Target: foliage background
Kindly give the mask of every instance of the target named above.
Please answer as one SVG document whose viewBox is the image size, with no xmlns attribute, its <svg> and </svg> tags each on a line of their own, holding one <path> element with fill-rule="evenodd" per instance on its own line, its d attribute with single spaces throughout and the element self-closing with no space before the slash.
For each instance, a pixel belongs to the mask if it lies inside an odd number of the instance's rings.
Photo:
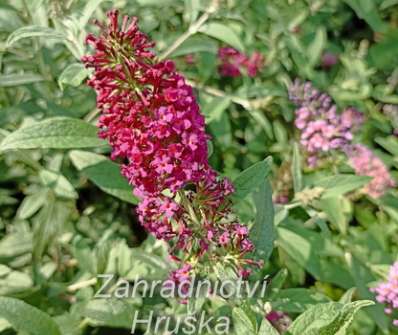
<svg viewBox="0 0 398 335">
<path fill-rule="evenodd" d="M 222 1 L 215 13 L 210 13 L 211 4 L 205 0 L 168 1 L 138 0 L 28 0 L 1 0 L 0 5 L 0 209 L 0 295 L 22 300 L 46 313 L 37 315 L 25 306 L 14 306 L 21 320 L 7 314 L 14 301 L 0 300 L 0 334 L 18 334 L 79 334 L 128 334 L 133 310 L 163 310 L 171 314 L 183 313 L 184 307 L 175 302 L 159 299 L 105 302 L 92 299 L 99 282 L 94 281 L 98 273 L 113 272 L 123 278 L 132 279 L 137 275 L 147 278 L 164 277 L 170 269 L 164 245 L 147 236 L 137 222 L 133 209 L 136 202 L 129 187 L 120 175 L 118 165 L 107 158 L 108 149 L 96 136 L 95 120 L 97 116 L 94 93 L 83 84 L 88 74 L 78 60 L 86 51 L 84 39 L 88 31 L 96 31 L 90 19 L 104 20 L 107 9 L 118 8 L 124 13 L 140 17 L 140 27 L 156 41 L 159 54 L 166 52 L 194 85 L 212 138 L 211 165 L 233 180 L 242 171 L 269 156 L 273 158 L 271 181 L 275 193 L 288 192 L 290 204 L 275 206 L 275 222 L 269 225 L 270 209 L 262 200 L 247 198 L 236 206 L 241 217 L 248 222 L 262 220 L 263 242 L 273 251 L 261 275 L 275 276 L 266 301 L 250 301 L 239 310 L 237 302 L 197 300 L 192 308 L 233 315 L 239 329 L 252 334 L 269 334 L 258 328 L 262 314 L 270 308 L 288 313 L 293 318 L 315 305 L 332 301 L 348 302 L 352 299 L 374 299 L 368 288 L 384 277 L 389 266 L 397 257 L 398 233 L 398 196 L 396 188 L 377 201 L 357 193 L 367 180 L 354 175 L 344 158 L 337 156 L 315 171 L 304 167 L 294 125 L 294 108 L 287 97 L 287 87 L 296 78 L 313 81 L 314 85 L 332 95 L 339 107 L 356 106 L 368 118 L 356 140 L 372 148 L 389 168 L 393 176 L 398 177 L 398 139 L 391 134 L 395 123 L 381 112 L 384 104 L 398 105 L 398 0 L 264 0 Z M 227 45 L 246 53 L 261 52 L 267 61 L 259 76 L 230 79 L 221 78 L 217 71 L 217 49 Z M 347 334 L 395 334 L 380 304 L 359 312 Z M 325 51 L 338 55 L 338 63 L 329 69 L 321 64 Z M 184 56 L 194 54 L 195 64 L 187 64 Z M 202 26 L 195 25 L 202 15 L 209 16 Z M 320 196 L 313 193 L 316 187 L 324 188 Z M 182 36 L 186 38 L 182 44 L 172 44 Z M 261 220 L 261 210 L 269 217 Z"/>
</svg>

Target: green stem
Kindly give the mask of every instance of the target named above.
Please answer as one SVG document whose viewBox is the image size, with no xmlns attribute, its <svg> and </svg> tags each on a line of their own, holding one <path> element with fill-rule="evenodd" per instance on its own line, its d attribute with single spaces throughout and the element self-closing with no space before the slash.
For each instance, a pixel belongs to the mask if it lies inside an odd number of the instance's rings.
<svg viewBox="0 0 398 335">
<path fill-rule="evenodd" d="M 210 16 L 216 12 L 219 6 L 219 0 L 213 0 L 211 4 L 206 11 L 201 17 L 189 27 L 189 29 L 176 40 L 175 40 L 173 44 L 158 57 L 159 60 L 163 60 L 171 54 L 183 43 L 190 37 L 198 33 L 200 29 L 203 25 L 210 17 Z"/>
</svg>

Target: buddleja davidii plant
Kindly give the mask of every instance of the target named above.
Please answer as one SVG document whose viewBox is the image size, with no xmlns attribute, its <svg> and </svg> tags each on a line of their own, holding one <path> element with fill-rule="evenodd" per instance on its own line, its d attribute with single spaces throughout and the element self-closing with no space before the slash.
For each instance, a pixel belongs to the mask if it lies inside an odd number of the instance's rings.
<svg viewBox="0 0 398 335">
<path fill-rule="evenodd" d="M 98 23 L 102 33 L 98 36 L 88 35 L 87 41 L 95 51 L 81 59 L 87 67 L 93 69 L 93 74 L 88 83 L 97 92 L 97 106 L 101 113 L 98 124 L 100 136 L 108 141 L 112 149 L 111 157 L 123 162 L 121 171 L 134 188 L 134 193 L 140 200 L 137 211 L 141 224 L 158 239 L 166 241 L 170 246 L 170 257 L 180 264 L 180 268 L 169 275 L 177 282 L 186 280 L 195 274 L 212 274 L 221 266 L 233 271 L 237 276 L 248 277 L 253 268 L 260 267 L 262 262 L 248 256 L 255 250 L 247 226 L 241 223 L 232 210 L 231 196 L 234 192 L 234 187 L 228 179 L 220 177 L 209 164 L 207 144 L 209 137 L 205 131 L 205 121 L 192 89 L 170 60 L 159 61 L 152 50 L 154 44 L 139 30 L 136 18 L 123 17 L 120 21 L 117 10 L 109 11 L 107 25 Z"/>
</svg>

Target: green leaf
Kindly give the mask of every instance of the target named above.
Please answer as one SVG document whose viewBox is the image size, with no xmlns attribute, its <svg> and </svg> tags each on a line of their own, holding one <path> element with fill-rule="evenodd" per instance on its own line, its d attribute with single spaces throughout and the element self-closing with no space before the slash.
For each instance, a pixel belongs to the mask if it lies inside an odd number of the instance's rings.
<svg viewBox="0 0 398 335">
<path fill-rule="evenodd" d="M 355 316 L 360 309 L 370 306 L 375 305 L 375 302 L 370 300 L 361 300 L 352 302 L 345 304 L 342 310 L 339 315 L 338 319 L 331 325 L 324 330 L 330 334 L 334 334 L 331 332 L 338 329 L 337 335 L 343 335 L 347 334 L 347 330 L 353 321 Z"/>
<path fill-rule="evenodd" d="M 253 193 L 253 198 L 256 209 L 256 218 L 250 232 L 250 237 L 255 247 L 255 253 L 258 258 L 267 261 L 272 252 L 276 235 L 274 224 L 274 208 L 272 198 L 272 189 L 269 181 L 265 179 L 261 184 L 258 190 Z"/>
<path fill-rule="evenodd" d="M 231 103 L 231 99 L 228 97 L 215 97 L 209 102 L 211 103 L 206 104 L 203 110 L 203 112 L 206 117 L 206 122 L 207 124 L 213 121 L 213 120 L 220 121 L 223 112 L 229 107 Z"/>
<path fill-rule="evenodd" d="M 212 78 L 217 70 L 217 58 L 216 53 L 203 52 L 199 54 L 198 55 L 198 59 L 195 66 L 199 69 L 198 74 L 197 80 L 202 82 L 206 82 Z M 205 90 L 201 91 L 204 92 Z"/>
<path fill-rule="evenodd" d="M 0 151 L 15 149 L 42 149 L 46 148 L 63 149 L 93 147 L 103 146 L 106 142 L 98 138 L 97 133 L 97 128 L 93 125 L 78 119 L 62 117 L 57 117 L 32 124 L 19 129 L 9 134 L 0 144 Z"/>
<path fill-rule="evenodd" d="M 344 209 L 344 205 L 345 199 L 340 196 L 328 196 L 330 197 L 320 199 L 318 203 L 319 208 L 323 210 L 326 214 L 330 222 L 335 225 L 336 229 L 337 227 L 344 236 L 347 232 L 348 224 L 348 219 L 345 214 Z"/>
<path fill-rule="evenodd" d="M 0 332 L 2 332 L 12 327 L 5 319 L 0 319 Z"/>
<path fill-rule="evenodd" d="M 334 244 L 331 240 L 326 238 L 322 234 L 291 224 L 284 226 L 278 226 L 277 231 L 278 236 L 277 245 L 285 251 L 295 262 L 300 267 L 307 270 L 313 276 L 318 280 L 334 284 L 347 289 L 354 286 L 352 279 L 346 268 L 342 266 L 341 261 L 338 257 L 342 257 L 343 253 L 341 249 Z"/>
<path fill-rule="evenodd" d="M 70 157 L 72 162 L 79 171 L 101 189 L 101 190 L 122 200 L 133 204 L 137 204 L 137 200 L 133 195 L 133 188 L 121 174 L 119 165 L 111 161 L 104 156 L 84 151 L 75 150 L 70 152 Z"/>
<path fill-rule="evenodd" d="M 369 265 L 370 268 L 375 275 L 387 281 L 388 279 L 391 266 L 390 264 L 373 264 Z"/>
<path fill-rule="evenodd" d="M 325 189 L 322 198 L 337 197 L 343 195 L 347 193 L 363 187 L 364 186 L 369 183 L 372 178 L 370 177 L 345 174 L 329 176 L 319 180 L 315 182 L 313 186 L 318 187 Z"/>
<path fill-rule="evenodd" d="M 279 335 L 279 333 L 265 317 L 262 321 L 258 334 L 259 335 Z"/>
<path fill-rule="evenodd" d="M 285 127 L 279 120 L 275 120 L 273 123 L 273 128 L 275 137 L 278 144 L 282 144 L 282 145 L 288 142 L 288 136 L 287 131 Z"/>
<path fill-rule="evenodd" d="M 53 190 L 58 196 L 71 199 L 77 199 L 78 195 L 75 190 L 71 183 L 62 175 L 60 173 L 42 169 L 39 174 L 39 175 L 44 186 L 46 186 Z"/>
<path fill-rule="evenodd" d="M 274 309 L 288 313 L 301 313 L 303 312 L 312 306 L 321 303 L 325 303 L 331 300 L 322 294 L 303 288 L 290 288 L 281 290 L 272 296 L 272 305 Z"/>
<path fill-rule="evenodd" d="M 235 48 L 240 51 L 244 50 L 243 44 L 239 37 L 235 32 L 235 31 L 228 26 L 224 24 L 216 22 L 212 22 L 205 25 L 200 28 L 200 32 L 209 36 L 217 39 Z"/>
<path fill-rule="evenodd" d="M 33 283 L 31 278 L 28 274 L 18 271 L 14 271 L 10 268 L 8 268 L 4 265 L 0 265 L 0 295 L 4 296 L 5 295 L 17 294 L 17 293 L 21 292 L 21 293 L 32 287 Z M 7 273 L 3 272 L 8 269 Z"/>
<path fill-rule="evenodd" d="M 252 314 L 249 310 L 241 308 L 235 308 L 233 309 L 232 314 L 236 334 L 240 334 L 255 335 L 257 334 L 256 323 L 256 321 Z"/>
<path fill-rule="evenodd" d="M 90 245 L 88 240 L 83 238 L 77 235 L 72 242 L 72 253 L 73 257 L 78 261 L 79 267 L 85 270 L 85 272 L 95 275 L 97 274 L 98 264 L 98 259 L 95 250 L 93 250 L 92 245 Z"/>
<path fill-rule="evenodd" d="M 311 66 L 313 66 L 317 64 L 325 47 L 327 40 L 327 38 L 325 28 L 321 27 L 316 31 L 315 37 L 308 47 L 307 52 L 308 58 Z"/>
<path fill-rule="evenodd" d="M 284 269 L 279 270 L 277 274 L 273 277 L 268 287 L 268 290 L 271 292 L 277 291 L 281 289 L 287 279 L 288 273 L 287 269 L 283 268 Z"/>
<path fill-rule="evenodd" d="M 343 0 L 354 10 L 358 17 L 366 21 L 374 31 L 379 32 L 385 32 L 387 25 L 385 22 L 383 22 L 377 8 L 374 0 Z"/>
<path fill-rule="evenodd" d="M 6 42 L 6 47 L 8 48 L 14 45 L 18 41 L 25 38 L 38 37 L 44 37 L 45 39 L 60 40 L 62 41 L 66 37 L 61 33 L 55 30 L 47 27 L 40 26 L 36 26 L 32 25 L 33 26 L 26 26 L 22 27 L 10 34 Z"/>
<path fill-rule="evenodd" d="M 211 124 L 210 122 L 209 127 L 212 133 L 215 134 L 214 139 L 215 142 L 222 148 L 226 148 L 230 146 L 232 141 L 232 131 L 231 122 L 227 114 L 222 112 L 221 116 L 221 120 L 220 121 L 214 120 Z"/>
<path fill-rule="evenodd" d="M 264 130 L 264 131 L 270 139 L 274 139 L 274 135 L 272 125 L 271 123 L 261 110 L 253 109 L 248 110 L 248 111 L 253 118 Z"/>
<path fill-rule="evenodd" d="M 235 179 L 233 183 L 235 187 L 235 191 L 234 196 L 238 198 L 245 198 L 249 194 L 258 188 L 259 185 L 264 182 L 271 170 L 271 164 L 273 158 L 269 157 L 264 160 L 260 162 L 256 163 L 240 173 Z"/>
<path fill-rule="evenodd" d="M 30 84 L 38 82 L 45 80 L 44 79 L 41 75 L 32 73 L 27 73 L 23 74 L 12 74 L 0 75 L 0 87 L 10 87 L 24 85 Z"/>
<path fill-rule="evenodd" d="M 3 318 L 9 322 L 15 330 L 33 335 L 61 335 L 61 332 L 58 326 L 55 322 L 49 315 L 34 307 L 20 300 L 12 298 L 0 297 L 0 318 Z"/>
<path fill-rule="evenodd" d="M 18 12 L 11 6 L 4 5 L 0 5 L 0 31 L 10 33 L 18 28 L 23 25 L 23 23 L 20 17 Z"/>
<path fill-rule="evenodd" d="M 385 34 L 381 40 L 370 47 L 369 52 L 368 59 L 370 64 L 380 69 L 384 70 L 393 69 L 397 66 L 398 62 L 398 29 L 393 29 Z"/>
<path fill-rule="evenodd" d="M 296 12 L 295 11 L 295 15 L 290 21 L 289 19 L 288 25 L 285 29 L 290 32 L 293 29 L 300 26 L 308 17 L 310 14 L 307 8 L 304 9 Z"/>
<path fill-rule="evenodd" d="M 18 209 L 17 213 L 17 217 L 21 219 L 27 219 L 31 217 L 33 215 L 43 206 L 46 201 L 47 196 L 47 192 L 45 192 L 41 191 L 27 196 L 24 198 L 21 204 Z"/>
<path fill-rule="evenodd" d="M 69 313 L 65 313 L 54 318 L 57 323 L 59 327 L 62 331 L 62 335 L 81 335 L 81 317 L 78 312 L 78 308 L 76 312 L 76 309 Z"/>
<path fill-rule="evenodd" d="M 81 16 L 79 20 L 80 26 L 82 28 L 84 28 L 89 21 L 91 17 L 94 13 L 96 9 L 100 6 L 102 2 L 106 1 L 110 1 L 108 0 L 88 0 L 83 8 Z"/>
<path fill-rule="evenodd" d="M 3 238 L 0 242 L 0 259 L 6 259 L 4 260 L 10 259 L 10 260 L 14 259 L 19 256 L 23 255 L 29 252 L 31 252 L 32 248 L 32 235 L 30 232 L 22 231 L 16 231 L 15 233 L 10 233 Z"/>
<path fill-rule="evenodd" d="M 112 327 L 131 328 L 133 321 L 134 314 L 135 308 L 130 304 L 124 300 L 108 299 L 96 299 L 98 300 L 93 300 L 88 303 L 82 314 L 89 319 L 89 321 L 95 325 L 100 325 Z M 140 312 L 136 318 L 142 319 Z"/>
<path fill-rule="evenodd" d="M 345 292 L 343 296 L 339 299 L 339 302 L 344 304 L 351 303 L 353 301 L 353 297 L 356 292 L 356 288 L 354 287 Z"/>
<path fill-rule="evenodd" d="M 185 0 L 184 20 L 192 24 L 193 23 L 195 22 L 199 14 L 200 10 L 203 5 L 203 3 L 201 7 L 201 1 L 199 0 Z"/>
<path fill-rule="evenodd" d="M 356 257 L 350 254 L 347 254 L 346 257 L 350 272 L 354 280 L 354 284 L 357 289 L 358 294 L 360 299 L 374 299 L 374 295 L 370 291 L 368 285 L 371 282 L 375 281 L 376 279 L 368 268 L 362 264 Z M 384 314 L 384 306 L 381 304 L 377 304 L 371 307 L 366 310 L 366 312 L 380 328 L 387 335 L 390 322 L 388 317 Z"/>
<path fill-rule="evenodd" d="M 12 269 L 11 269 L 5 265 L 1 264 L 0 265 L 0 278 L 1 278 L 9 274 L 10 272 L 11 274 Z"/>
<path fill-rule="evenodd" d="M 75 87 L 79 86 L 88 75 L 89 75 L 90 71 L 84 67 L 85 66 L 79 63 L 74 63 L 67 66 L 61 74 L 58 80 L 58 84 L 62 90 L 64 84 L 69 85 Z"/>
<path fill-rule="evenodd" d="M 375 140 L 376 142 L 393 155 L 398 157 L 398 140 L 396 137 L 392 136 L 385 138 L 377 137 Z"/>
<path fill-rule="evenodd" d="M 385 0 L 381 3 L 380 8 L 382 10 L 386 9 L 392 6 L 398 5 L 398 0 Z"/>
<path fill-rule="evenodd" d="M 197 54 L 201 52 L 207 52 L 213 54 L 217 54 L 217 43 L 213 40 L 208 37 L 204 36 L 194 36 L 189 38 L 172 53 L 170 57 L 176 57 L 183 56 L 189 54 Z"/>
<path fill-rule="evenodd" d="M 46 204 L 35 218 L 34 223 L 33 246 L 33 257 L 35 262 L 40 261 L 45 251 L 54 241 L 64 225 L 70 213 L 69 208 L 65 205 L 64 201 L 58 201 L 50 197 L 49 198 Z"/>
<path fill-rule="evenodd" d="M 293 180 L 294 192 L 296 193 L 300 192 L 303 188 L 303 180 L 301 168 L 301 160 L 302 160 L 298 143 L 294 143 L 293 148 L 293 152 L 292 165 L 291 169 Z"/>
<path fill-rule="evenodd" d="M 360 309 L 374 304 L 374 302 L 367 300 L 363 300 L 343 305 L 343 304 L 334 302 L 315 305 L 299 316 L 291 325 L 288 330 L 292 335 L 345 335 L 347 330 L 355 315 Z"/>
</svg>

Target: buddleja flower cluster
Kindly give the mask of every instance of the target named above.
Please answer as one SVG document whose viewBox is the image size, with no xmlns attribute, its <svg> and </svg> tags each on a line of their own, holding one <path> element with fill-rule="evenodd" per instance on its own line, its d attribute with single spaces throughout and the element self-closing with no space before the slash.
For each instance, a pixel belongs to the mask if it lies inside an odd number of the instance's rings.
<svg viewBox="0 0 398 335">
<path fill-rule="evenodd" d="M 289 89 L 289 98 L 297 106 L 296 113 L 295 125 L 300 131 L 300 143 L 304 147 L 308 154 L 308 164 L 314 168 L 320 158 L 324 157 L 332 150 L 343 150 L 352 143 L 353 134 L 356 129 L 363 121 L 363 116 L 360 112 L 353 108 L 349 108 L 338 114 L 336 105 L 332 103 L 332 98 L 326 94 L 319 91 L 309 82 L 303 83 L 296 81 Z"/>
<path fill-rule="evenodd" d="M 362 191 L 374 198 L 378 198 L 384 195 L 388 189 L 396 185 L 384 163 L 369 149 L 362 145 L 358 144 L 350 147 L 346 150 L 351 164 L 353 167 L 357 175 L 372 177 L 372 180 L 366 185 Z"/>
<path fill-rule="evenodd" d="M 353 108 L 347 108 L 341 113 L 337 113 L 337 108 L 330 96 L 315 89 L 310 82 L 303 83 L 296 81 L 289 89 L 289 98 L 297 107 L 296 112 L 295 125 L 300 131 L 300 142 L 308 154 L 308 165 L 314 167 L 320 159 L 330 154 L 330 151 L 335 150 L 346 154 L 357 175 L 372 177 L 372 180 L 361 190 L 366 194 L 374 198 L 378 198 L 384 195 L 388 189 L 396 185 L 384 163 L 369 149 L 362 145 L 353 143 L 354 132 L 361 126 L 364 120 L 363 114 Z"/>
<path fill-rule="evenodd" d="M 395 262 L 391 267 L 389 273 L 387 281 L 381 283 L 376 287 L 371 289 L 372 292 L 376 293 L 376 300 L 380 303 L 386 304 L 385 313 L 389 315 L 395 314 L 398 315 L 398 262 Z M 398 327 L 398 319 L 394 319 L 393 324 Z"/>
<path fill-rule="evenodd" d="M 218 57 L 221 64 L 219 66 L 219 72 L 221 76 L 230 77 L 237 77 L 241 76 L 243 72 L 246 72 L 249 77 L 255 77 L 262 67 L 264 62 L 264 58 L 259 52 L 255 52 L 249 57 L 235 49 L 230 47 L 223 47 L 218 50 Z"/>
<path fill-rule="evenodd" d="M 99 24 L 102 34 L 98 37 L 89 34 L 87 41 L 96 51 L 82 59 L 86 66 L 94 70 L 88 84 L 96 90 L 98 107 L 101 112 L 99 122 L 100 136 L 108 141 L 112 148 L 111 158 L 123 161 L 122 173 L 134 187 L 134 192 L 141 199 L 138 208 L 139 220 L 147 230 L 158 238 L 170 242 L 172 257 L 184 265 L 172 274 L 173 280 L 183 280 L 196 270 L 213 271 L 204 264 L 225 263 L 244 276 L 250 274 L 249 266 L 256 263 L 244 257 L 254 249 L 248 237 L 248 229 L 240 224 L 232 212 L 228 196 L 234 191 L 231 183 L 226 179 L 221 179 L 208 163 L 207 139 L 204 118 L 201 114 L 193 91 L 182 75 L 175 71 L 174 63 L 170 60 L 158 61 L 152 49 L 155 45 L 138 28 L 136 18 L 123 17 L 120 28 L 117 10 L 108 13 L 109 25 Z M 178 252 L 182 253 L 182 258 L 177 257 Z"/>
</svg>

